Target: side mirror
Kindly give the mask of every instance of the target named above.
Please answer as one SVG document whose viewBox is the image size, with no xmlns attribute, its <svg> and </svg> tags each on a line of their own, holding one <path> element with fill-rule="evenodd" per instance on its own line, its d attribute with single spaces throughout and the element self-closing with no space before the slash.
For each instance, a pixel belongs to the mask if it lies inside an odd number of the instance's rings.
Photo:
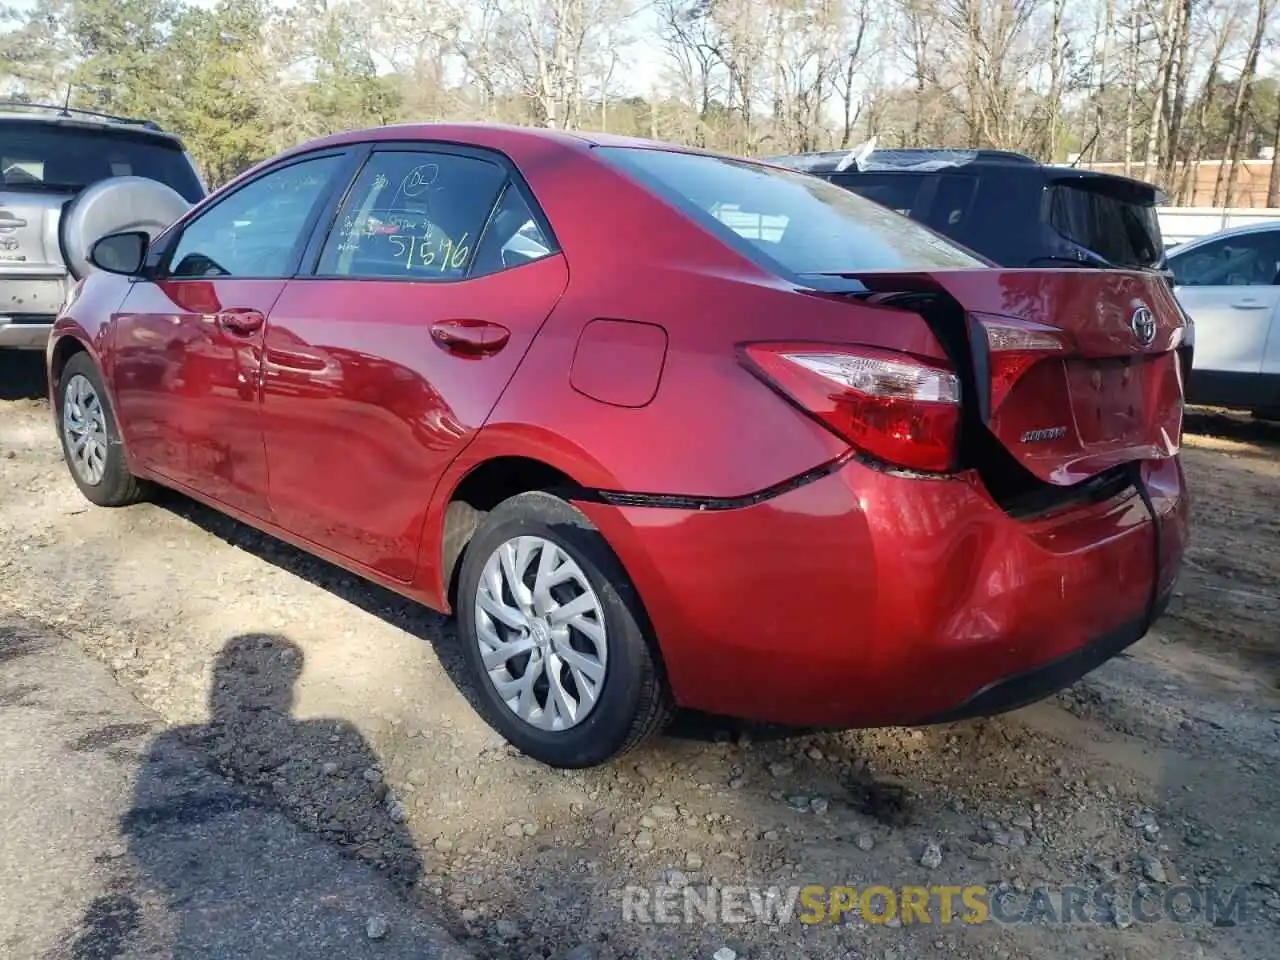
<svg viewBox="0 0 1280 960">
<path fill-rule="evenodd" d="M 89 262 L 96 268 L 112 273 L 130 276 L 136 276 L 142 272 L 150 239 L 149 234 L 143 231 L 129 231 L 106 235 L 98 240 L 91 246 L 88 257 Z"/>
</svg>

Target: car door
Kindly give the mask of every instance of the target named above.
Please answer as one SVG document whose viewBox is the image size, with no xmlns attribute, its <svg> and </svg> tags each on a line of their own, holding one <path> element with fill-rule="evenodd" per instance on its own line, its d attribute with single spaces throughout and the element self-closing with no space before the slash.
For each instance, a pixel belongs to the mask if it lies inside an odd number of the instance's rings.
<svg viewBox="0 0 1280 960">
<path fill-rule="evenodd" d="M 269 468 L 271 508 L 282 527 L 392 579 L 408 581 L 414 578 L 426 509 L 438 478 L 485 421 L 530 343 L 565 288 L 568 268 L 523 179 L 505 157 L 484 151 L 420 144 L 373 147 L 328 232 L 319 231 L 308 256 L 314 258 L 313 275 L 291 279 L 269 315 L 265 342 L 262 421 Z"/>
<path fill-rule="evenodd" d="M 114 381 L 119 412 L 132 453 L 142 466 L 161 478 L 258 517 L 269 517 L 265 457 L 260 424 L 260 378 L 265 319 L 298 263 L 319 211 L 340 177 L 347 156 L 339 150 L 285 162 L 242 185 L 164 238 L 154 278 L 133 284 L 114 321 Z"/>
<path fill-rule="evenodd" d="M 1262 368 L 1264 351 L 1280 300 L 1280 230 L 1266 230 L 1231 235 L 1174 250 L 1167 259 L 1174 276 L 1176 296 L 1195 324 L 1195 345 L 1193 363 L 1193 384 L 1196 374 L 1258 374 Z"/>
</svg>

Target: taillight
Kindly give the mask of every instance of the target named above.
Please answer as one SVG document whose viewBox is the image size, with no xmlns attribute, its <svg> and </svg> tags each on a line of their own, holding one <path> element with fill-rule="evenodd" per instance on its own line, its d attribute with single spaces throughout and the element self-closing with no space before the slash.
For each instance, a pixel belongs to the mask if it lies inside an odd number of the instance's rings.
<svg viewBox="0 0 1280 960">
<path fill-rule="evenodd" d="M 960 383 L 954 372 L 912 356 L 895 352 L 836 345 L 757 343 L 742 348 L 748 363 L 798 405 L 856 447 L 883 462 L 922 471 L 945 472 L 954 468 L 960 427 Z"/>
<path fill-rule="evenodd" d="M 984 335 L 990 387 L 990 399 L 987 415 L 994 414 L 1018 380 L 1037 362 L 1050 355 L 1065 352 L 1070 348 L 1067 334 L 1058 328 L 1019 319 L 975 313 L 971 315 Z"/>
</svg>

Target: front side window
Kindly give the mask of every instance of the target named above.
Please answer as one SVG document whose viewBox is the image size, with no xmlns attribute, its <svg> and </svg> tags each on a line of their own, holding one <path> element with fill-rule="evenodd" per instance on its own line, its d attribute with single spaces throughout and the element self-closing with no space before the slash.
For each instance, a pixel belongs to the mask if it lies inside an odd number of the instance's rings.
<svg viewBox="0 0 1280 960">
<path fill-rule="evenodd" d="M 903 216 L 820 178 L 730 158 L 641 148 L 599 148 L 601 154 L 653 191 L 748 255 L 760 259 L 766 268 L 802 275 L 809 274 L 971 268 L 984 266 L 983 262 L 932 231 Z"/>
<path fill-rule="evenodd" d="M 170 260 L 171 278 L 226 277 L 274 278 L 287 276 L 293 271 L 300 248 L 305 242 L 303 234 L 315 205 L 323 198 L 342 165 L 342 157 L 330 155 L 296 163 L 257 178 L 208 210 L 185 228 Z"/>
<path fill-rule="evenodd" d="M 1280 270 L 1280 231 L 1265 231 L 1224 238 L 1171 254 L 1168 263 L 1174 274 L 1175 283 L 1180 286 L 1262 286 L 1275 284 Z"/>
<path fill-rule="evenodd" d="M 317 275 L 324 276 L 430 280 L 458 280 L 468 275 L 483 230 L 506 178 L 506 170 L 496 163 L 467 156 L 413 151 L 374 152 L 352 188 L 321 254 Z"/>
</svg>

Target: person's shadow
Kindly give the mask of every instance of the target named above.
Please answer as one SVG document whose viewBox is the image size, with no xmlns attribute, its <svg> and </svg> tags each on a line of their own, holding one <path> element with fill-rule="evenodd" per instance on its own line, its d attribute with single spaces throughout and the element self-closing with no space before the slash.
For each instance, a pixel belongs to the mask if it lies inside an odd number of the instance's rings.
<svg viewBox="0 0 1280 960">
<path fill-rule="evenodd" d="M 377 758 L 355 726 L 341 719 L 298 720 L 291 716 L 295 685 L 304 663 L 301 651 L 284 636 L 252 633 L 231 638 L 217 658 L 210 692 L 211 722 L 167 731 L 154 741 L 138 773 L 132 807 L 121 824 L 133 860 L 130 881 L 141 904 L 156 900 L 174 957 L 330 956 L 401 955 L 435 958 L 439 930 L 422 911 L 411 906 L 402 895 L 423 871 L 399 807 L 381 779 Z M 376 915 L 390 917 L 391 938 L 382 944 L 370 939 L 367 924 Z M 337 849 L 382 869 L 392 884 Z"/>
</svg>

